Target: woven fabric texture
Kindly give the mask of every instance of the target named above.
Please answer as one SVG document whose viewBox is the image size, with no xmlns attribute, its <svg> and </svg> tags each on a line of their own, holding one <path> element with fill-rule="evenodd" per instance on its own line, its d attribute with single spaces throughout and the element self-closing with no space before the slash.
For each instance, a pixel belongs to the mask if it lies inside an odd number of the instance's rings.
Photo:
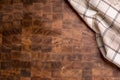
<svg viewBox="0 0 120 80">
<path fill-rule="evenodd" d="M 69 0 L 69 1 L 72 6 L 78 13 L 88 25 L 96 34 L 96 38 L 98 45 L 99 48 L 103 56 L 109 61 L 113 63 L 119 67 L 120 67 L 120 19 L 119 0 L 111 1 L 113 0 Z"/>
</svg>

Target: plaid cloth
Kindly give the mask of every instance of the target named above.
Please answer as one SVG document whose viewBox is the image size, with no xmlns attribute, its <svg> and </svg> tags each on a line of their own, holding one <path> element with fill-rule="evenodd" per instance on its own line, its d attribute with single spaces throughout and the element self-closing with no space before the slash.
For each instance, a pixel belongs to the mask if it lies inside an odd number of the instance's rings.
<svg viewBox="0 0 120 80">
<path fill-rule="evenodd" d="M 120 67 L 120 11 L 118 6 L 118 8 L 111 2 L 109 1 L 115 1 L 113 0 L 69 0 L 69 1 L 72 6 L 84 20 L 93 31 L 95 31 L 96 35 L 96 39 L 98 44 L 98 46 L 103 56 L 109 61 L 113 63 L 119 67 Z"/>
</svg>

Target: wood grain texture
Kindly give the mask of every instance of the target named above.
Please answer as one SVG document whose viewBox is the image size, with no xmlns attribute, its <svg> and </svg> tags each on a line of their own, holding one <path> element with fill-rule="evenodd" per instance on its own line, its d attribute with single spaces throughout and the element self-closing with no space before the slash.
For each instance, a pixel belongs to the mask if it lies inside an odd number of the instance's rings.
<svg viewBox="0 0 120 80">
<path fill-rule="evenodd" d="M 114 66 L 103 58 L 101 55 L 100 51 L 98 49 L 95 38 L 94 32 L 90 29 L 87 26 L 76 13 L 72 8 L 67 1 L 68 0 L 0 0 L 0 80 L 120 80 L 120 70 L 115 66 Z"/>
</svg>

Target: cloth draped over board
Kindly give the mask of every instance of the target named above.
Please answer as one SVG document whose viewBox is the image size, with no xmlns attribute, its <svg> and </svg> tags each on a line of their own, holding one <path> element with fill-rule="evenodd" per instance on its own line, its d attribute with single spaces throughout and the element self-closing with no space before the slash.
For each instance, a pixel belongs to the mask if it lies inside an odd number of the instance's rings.
<svg viewBox="0 0 120 80">
<path fill-rule="evenodd" d="M 102 54 L 106 59 L 119 67 L 120 67 L 120 0 L 68 0 L 71 5 L 81 17 L 94 32 L 95 32 L 96 36 L 96 40 L 99 48 Z"/>
</svg>

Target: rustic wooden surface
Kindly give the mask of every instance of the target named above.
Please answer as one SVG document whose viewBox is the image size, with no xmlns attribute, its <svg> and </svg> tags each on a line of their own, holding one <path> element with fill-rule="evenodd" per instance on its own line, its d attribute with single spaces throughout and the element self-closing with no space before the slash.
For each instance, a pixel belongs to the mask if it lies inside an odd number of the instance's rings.
<svg viewBox="0 0 120 80">
<path fill-rule="evenodd" d="M 120 70 L 115 66 L 105 60 L 101 55 L 96 43 L 95 38 L 94 32 L 88 28 L 85 24 L 72 8 L 70 6 L 66 0 L 0 0 L 0 80 L 120 80 Z"/>
</svg>

